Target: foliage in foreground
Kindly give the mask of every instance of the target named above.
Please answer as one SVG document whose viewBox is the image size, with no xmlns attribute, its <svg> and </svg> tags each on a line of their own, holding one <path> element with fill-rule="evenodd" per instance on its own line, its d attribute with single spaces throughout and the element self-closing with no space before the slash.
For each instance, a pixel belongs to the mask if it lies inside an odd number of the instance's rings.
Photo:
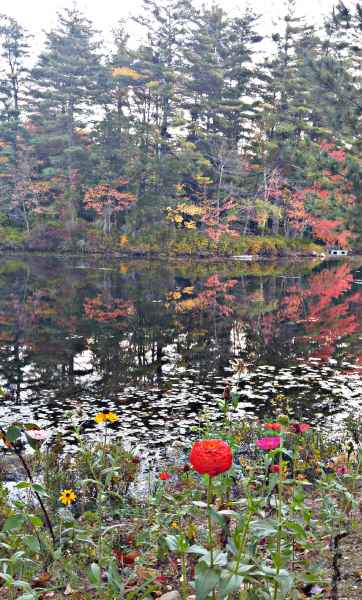
<svg viewBox="0 0 362 600">
<path fill-rule="evenodd" d="M 112 431 L 118 419 L 114 413 L 99 413 L 95 419 L 105 435 L 95 444 L 88 443 L 77 433 L 79 447 L 73 454 L 63 454 L 60 434 L 50 449 L 41 450 L 46 434 L 30 424 L 16 424 L 2 431 L 3 441 L 11 455 L 15 454 L 28 474 L 27 480 L 17 483 L 10 497 L 5 484 L 0 489 L 1 598 L 29 600 L 60 598 L 112 600 L 116 598 L 152 600 L 168 589 L 178 589 L 183 600 L 196 596 L 196 600 L 296 600 L 311 596 L 315 598 L 336 598 L 339 577 L 338 556 L 340 540 L 352 532 L 358 522 L 358 501 L 361 491 L 361 427 L 359 421 L 349 419 L 338 443 L 306 424 L 294 422 L 284 407 L 270 423 L 231 420 L 229 408 L 239 400 L 227 388 L 224 395 L 224 418 L 217 431 L 207 423 L 195 434 L 202 440 L 195 444 L 188 460 L 188 448 L 182 444 L 174 448 L 172 463 L 158 465 L 143 478 L 144 491 L 132 495 L 130 487 L 136 480 L 141 458 L 123 449 L 120 443 L 112 439 Z M 21 441 L 24 435 L 34 450 L 33 455 L 25 454 Z"/>
</svg>

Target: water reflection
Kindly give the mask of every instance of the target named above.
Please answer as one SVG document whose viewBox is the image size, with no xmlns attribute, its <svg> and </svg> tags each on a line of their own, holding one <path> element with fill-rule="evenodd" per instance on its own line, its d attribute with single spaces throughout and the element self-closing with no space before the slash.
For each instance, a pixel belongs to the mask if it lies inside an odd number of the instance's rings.
<svg viewBox="0 0 362 600">
<path fill-rule="evenodd" d="M 357 411 L 360 392 L 362 299 L 360 272 L 362 261 L 335 262 L 257 263 L 148 262 L 144 261 L 111 262 L 107 259 L 46 257 L 3 257 L 0 268 L 0 383 L 11 386 L 12 396 L 3 402 L 3 419 L 10 420 L 17 417 L 67 429 L 71 414 L 87 429 L 87 420 L 104 405 L 121 414 L 120 432 L 131 440 L 157 444 L 186 433 L 205 407 L 218 419 L 218 403 L 225 381 L 233 376 L 232 359 L 241 359 L 246 367 L 238 376 L 242 399 L 239 414 L 245 411 L 266 412 L 275 393 L 283 391 L 291 397 L 300 412 L 327 414 L 342 413 L 347 407 Z"/>
</svg>

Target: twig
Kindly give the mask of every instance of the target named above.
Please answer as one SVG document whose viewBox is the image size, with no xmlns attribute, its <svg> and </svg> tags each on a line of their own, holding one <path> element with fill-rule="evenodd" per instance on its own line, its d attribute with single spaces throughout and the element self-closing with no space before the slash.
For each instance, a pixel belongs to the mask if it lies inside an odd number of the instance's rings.
<svg viewBox="0 0 362 600">
<path fill-rule="evenodd" d="M 339 566 L 339 559 L 341 558 L 342 554 L 339 548 L 339 544 L 342 539 L 348 535 L 348 532 L 343 532 L 336 535 L 333 539 L 333 556 L 332 567 L 333 571 L 332 575 L 332 579 L 331 600 L 338 600 L 338 582 L 341 578 L 341 574 Z"/>
</svg>

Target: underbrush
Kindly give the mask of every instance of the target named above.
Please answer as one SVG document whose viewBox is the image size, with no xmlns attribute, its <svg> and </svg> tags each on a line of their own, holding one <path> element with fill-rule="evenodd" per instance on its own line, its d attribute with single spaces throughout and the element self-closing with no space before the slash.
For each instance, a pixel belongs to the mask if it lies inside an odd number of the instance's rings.
<svg viewBox="0 0 362 600">
<path fill-rule="evenodd" d="M 218 242 L 211 239 L 204 232 L 188 230 L 173 230 L 169 226 L 161 226 L 145 228 L 132 237 L 127 237 L 127 243 L 119 245 L 127 252 L 148 255 L 161 253 L 171 256 L 228 256 L 248 254 L 270 257 L 275 256 L 286 256 L 296 254 L 312 255 L 323 251 L 322 247 L 308 240 L 292 239 L 287 239 L 280 236 L 245 236 L 233 237 L 223 234 Z"/>
<path fill-rule="evenodd" d="M 232 410 L 239 398 L 226 387 L 222 405 L 223 416 L 217 424 L 204 419 L 203 425 L 194 430 L 195 444 L 185 440 L 175 445 L 167 462 L 153 464 L 148 472 L 143 469 L 142 458 L 124 449 L 115 436 L 118 416 L 113 413 L 100 413 L 94 417 L 99 428 L 98 442 L 87 442 L 78 429 L 73 430 L 78 443 L 74 453 L 64 453 L 62 435 L 58 434 L 50 448 L 43 445 L 48 435 L 33 424 L 17 423 L 0 431 L 6 451 L 2 459 L 3 484 L 0 489 L 0 598 L 24 600 L 72 599 L 76 600 L 155 599 L 174 589 L 183 600 L 295 600 L 309 597 L 337 599 L 340 584 L 341 546 L 343 540 L 359 531 L 362 468 L 361 459 L 362 426 L 360 421 L 350 418 L 339 433 L 337 442 L 308 424 L 294 421 L 283 396 L 278 396 L 274 417 L 268 422 L 234 418 Z M 19 462 L 19 470 L 24 476 L 9 495 L 5 481 L 9 455 Z M 143 486 L 135 487 L 141 468 Z M 25 443 L 33 447 L 30 454 Z"/>
<path fill-rule="evenodd" d="M 41 224 L 34 225 L 29 233 L 16 227 L 0 226 L 0 250 L 42 252 L 55 252 L 66 253 L 73 252 L 89 254 L 95 253 L 119 254 L 124 253 L 133 255 L 156 256 L 161 255 L 173 257 L 197 256 L 206 257 L 218 256 L 222 257 L 249 254 L 267 257 L 279 257 L 295 255 L 309 256 L 319 254 L 323 251 L 323 247 L 304 239 L 287 239 L 280 236 L 245 236 L 233 237 L 223 234 L 218 242 L 211 239 L 204 232 L 188 230 L 176 230 L 168 225 L 158 225 L 141 229 L 137 233 L 119 235 L 115 229 L 111 235 L 106 235 L 94 224 L 82 222 L 67 223 L 60 221 L 48 221 Z"/>
</svg>

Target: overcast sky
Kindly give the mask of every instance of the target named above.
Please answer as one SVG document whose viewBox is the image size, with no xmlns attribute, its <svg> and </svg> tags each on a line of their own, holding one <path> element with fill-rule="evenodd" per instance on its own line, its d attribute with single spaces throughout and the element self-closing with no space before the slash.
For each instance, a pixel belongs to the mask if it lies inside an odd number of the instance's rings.
<svg viewBox="0 0 362 600">
<path fill-rule="evenodd" d="M 56 23 L 56 12 L 66 6 L 70 6 L 74 4 L 73 0 L 0 0 L 0 12 L 15 18 L 32 33 L 36 34 L 34 42 L 38 49 L 42 45 L 43 37 L 40 33 L 44 30 L 48 30 Z M 93 21 L 95 28 L 104 32 L 108 38 L 112 28 L 119 19 L 138 13 L 142 3 L 142 0 L 78 0 L 76 4 Z M 254 11 L 262 15 L 261 26 L 264 30 L 264 34 L 270 32 L 272 17 L 283 13 L 284 0 L 220 0 L 219 4 L 227 11 L 235 13 L 238 6 L 242 10 L 248 5 L 253 7 Z M 314 19 L 331 11 L 337 0 L 296 0 L 297 11 Z M 344 0 L 347 5 L 352 6 L 356 4 L 357 0 Z M 213 1 L 205 0 L 204 4 L 211 5 Z"/>
</svg>

